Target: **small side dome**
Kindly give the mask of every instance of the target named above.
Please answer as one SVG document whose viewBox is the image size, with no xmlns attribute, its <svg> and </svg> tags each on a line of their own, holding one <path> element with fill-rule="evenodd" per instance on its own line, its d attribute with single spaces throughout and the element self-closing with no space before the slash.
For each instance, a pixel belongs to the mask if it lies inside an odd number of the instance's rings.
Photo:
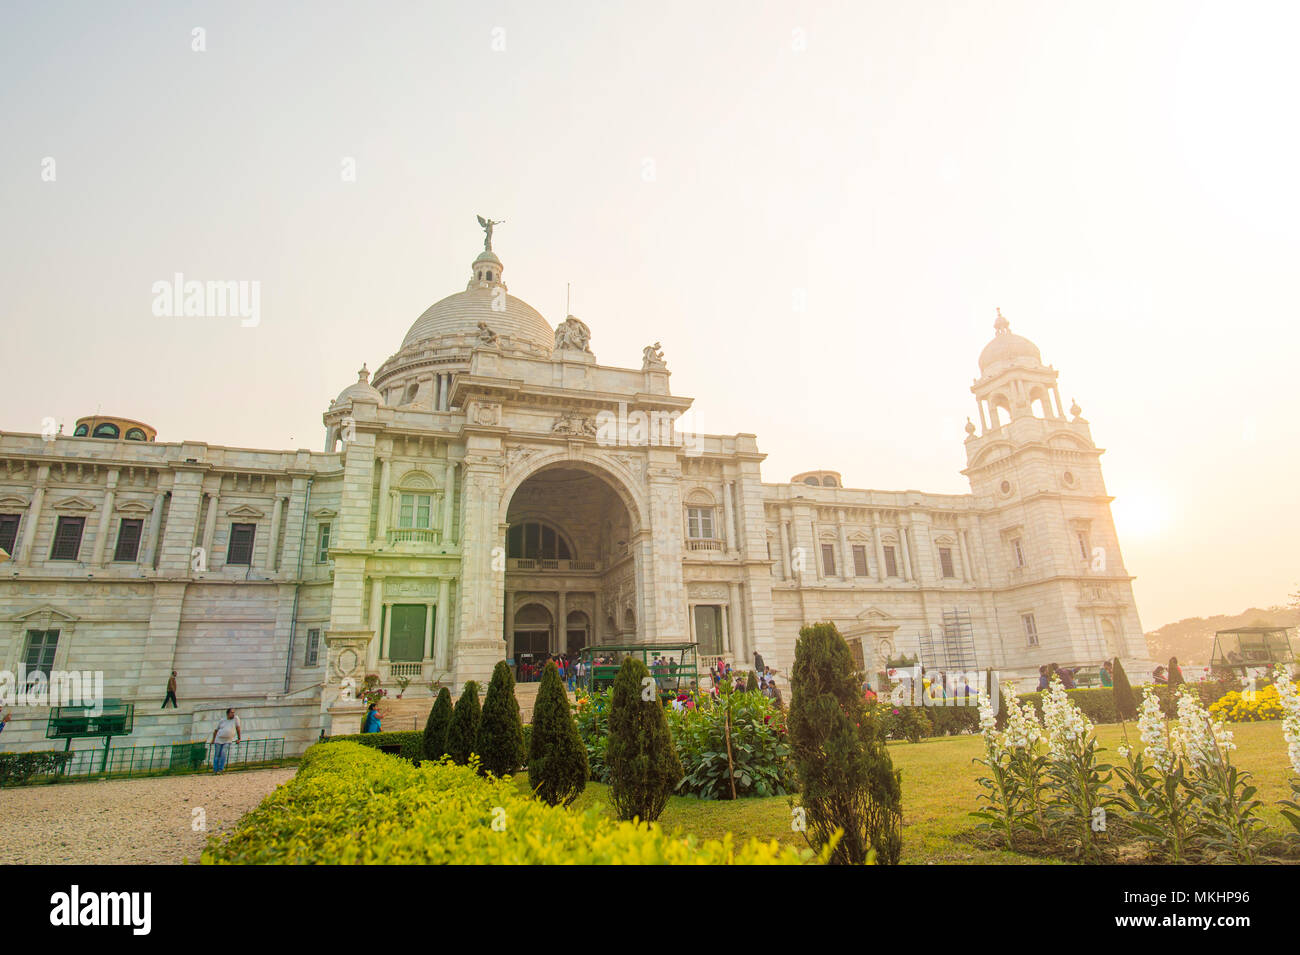
<svg viewBox="0 0 1300 955">
<path fill-rule="evenodd" d="M 1019 362 L 1026 362 L 1041 366 L 1041 355 L 1037 346 L 1026 338 L 1010 333 L 1009 323 L 998 309 L 995 325 L 995 336 L 985 347 L 979 357 L 979 365 L 982 375 L 988 375 L 997 366 Z"/>
<path fill-rule="evenodd" d="M 804 472 L 796 475 L 790 479 L 790 483 L 811 486 L 834 488 L 843 486 L 839 472 L 824 470 L 816 470 L 818 471 Z"/>
<path fill-rule="evenodd" d="M 111 440 L 121 440 L 147 442 L 153 442 L 156 438 L 156 429 L 142 422 L 117 416 L 97 415 L 78 419 L 73 430 L 73 437 L 87 437 Z"/>
<path fill-rule="evenodd" d="M 370 372 L 364 364 L 358 373 L 358 381 L 345 388 L 339 395 L 335 402 L 336 406 L 348 404 L 357 399 L 371 401 L 378 405 L 383 404 L 382 394 L 369 383 Z"/>
</svg>

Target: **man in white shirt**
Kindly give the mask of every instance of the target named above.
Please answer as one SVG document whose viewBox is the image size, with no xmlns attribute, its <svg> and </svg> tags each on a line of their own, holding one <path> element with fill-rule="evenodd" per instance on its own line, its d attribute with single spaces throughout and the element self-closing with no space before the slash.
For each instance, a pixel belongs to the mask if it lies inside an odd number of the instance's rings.
<svg viewBox="0 0 1300 955">
<path fill-rule="evenodd" d="M 212 735 L 212 742 L 214 746 L 212 759 L 213 771 L 218 774 L 224 770 L 229 752 L 229 746 L 233 743 L 239 743 L 242 739 L 242 729 L 241 724 L 233 708 L 228 708 L 224 719 L 220 720 Z"/>
</svg>

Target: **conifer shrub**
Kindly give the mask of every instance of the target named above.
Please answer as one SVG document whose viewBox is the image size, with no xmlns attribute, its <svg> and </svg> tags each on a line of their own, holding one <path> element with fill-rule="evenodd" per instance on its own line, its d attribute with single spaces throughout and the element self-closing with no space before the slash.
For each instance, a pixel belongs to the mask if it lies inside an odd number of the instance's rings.
<svg viewBox="0 0 1300 955">
<path fill-rule="evenodd" d="M 567 695 L 554 661 L 549 661 L 544 669 L 534 707 L 527 757 L 529 784 L 538 798 L 553 806 L 571 804 L 585 788 L 589 773 L 586 748 L 571 712 Z"/>
<path fill-rule="evenodd" d="M 746 679 L 745 686 L 745 692 L 756 692 L 760 689 L 757 676 L 754 671 L 750 671 Z"/>
<path fill-rule="evenodd" d="M 818 623 L 801 628 L 791 680 L 792 696 L 789 729 L 794 761 L 802 788 L 800 804 L 804 810 L 805 836 L 814 849 L 821 850 L 832 842 L 837 829 L 844 833 L 832 850 L 830 862 L 841 864 L 866 863 L 874 851 L 874 862 L 897 865 L 901 852 L 901 774 L 893 768 L 880 727 L 865 706 L 849 648 L 833 623 Z"/>
<path fill-rule="evenodd" d="M 499 777 L 512 773 L 519 768 L 524 758 L 523 733 L 513 674 L 508 664 L 503 660 L 496 663 L 484 702 L 473 751 L 480 756 L 480 772 L 492 774 Z"/>
<path fill-rule="evenodd" d="M 671 737 L 661 702 L 647 667 L 640 659 L 629 657 L 622 664 L 612 686 L 609 720 L 609 736 L 606 757 L 611 788 L 611 800 L 619 819 L 652 822 L 662 813 L 669 796 L 683 776 L 683 770 Z"/>
<path fill-rule="evenodd" d="M 1137 703 L 1129 680 L 1118 656 L 1113 659 L 1112 690 L 1116 712 L 1120 719 L 1125 721 L 1137 719 Z"/>
<path fill-rule="evenodd" d="M 444 686 L 440 690 L 426 722 L 423 735 L 423 753 L 425 759 L 437 761 L 447 752 L 447 735 L 453 712 L 453 706 L 449 689 Z"/>
<path fill-rule="evenodd" d="M 448 729 L 446 746 L 447 752 L 457 764 L 466 765 L 474 748 L 481 716 L 477 682 L 471 680 L 466 683 L 461 696 L 455 705 Z"/>
</svg>

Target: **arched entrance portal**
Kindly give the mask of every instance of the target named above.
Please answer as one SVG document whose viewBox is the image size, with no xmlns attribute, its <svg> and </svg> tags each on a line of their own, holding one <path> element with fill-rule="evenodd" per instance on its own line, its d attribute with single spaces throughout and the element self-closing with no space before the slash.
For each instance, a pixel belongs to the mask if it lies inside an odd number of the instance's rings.
<svg viewBox="0 0 1300 955">
<path fill-rule="evenodd" d="M 594 622 L 608 619 L 636 621 L 637 605 L 633 516 L 611 480 L 598 471 L 568 462 L 546 466 L 524 480 L 512 495 L 506 511 L 505 634 L 508 657 L 520 682 L 538 678 L 547 657 L 574 656 L 582 647 L 602 642 Z"/>
</svg>

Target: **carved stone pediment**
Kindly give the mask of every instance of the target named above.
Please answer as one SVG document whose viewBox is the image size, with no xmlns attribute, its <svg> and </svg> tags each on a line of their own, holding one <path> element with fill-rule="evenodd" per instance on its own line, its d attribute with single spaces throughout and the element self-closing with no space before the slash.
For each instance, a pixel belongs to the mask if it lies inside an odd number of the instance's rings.
<svg viewBox="0 0 1300 955">
<path fill-rule="evenodd" d="M 226 511 L 226 516 L 236 518 L 256 520 L 265 518 L 265 512 L 257 508 L 247 504 L 241 504 Z"/>
</svg>

